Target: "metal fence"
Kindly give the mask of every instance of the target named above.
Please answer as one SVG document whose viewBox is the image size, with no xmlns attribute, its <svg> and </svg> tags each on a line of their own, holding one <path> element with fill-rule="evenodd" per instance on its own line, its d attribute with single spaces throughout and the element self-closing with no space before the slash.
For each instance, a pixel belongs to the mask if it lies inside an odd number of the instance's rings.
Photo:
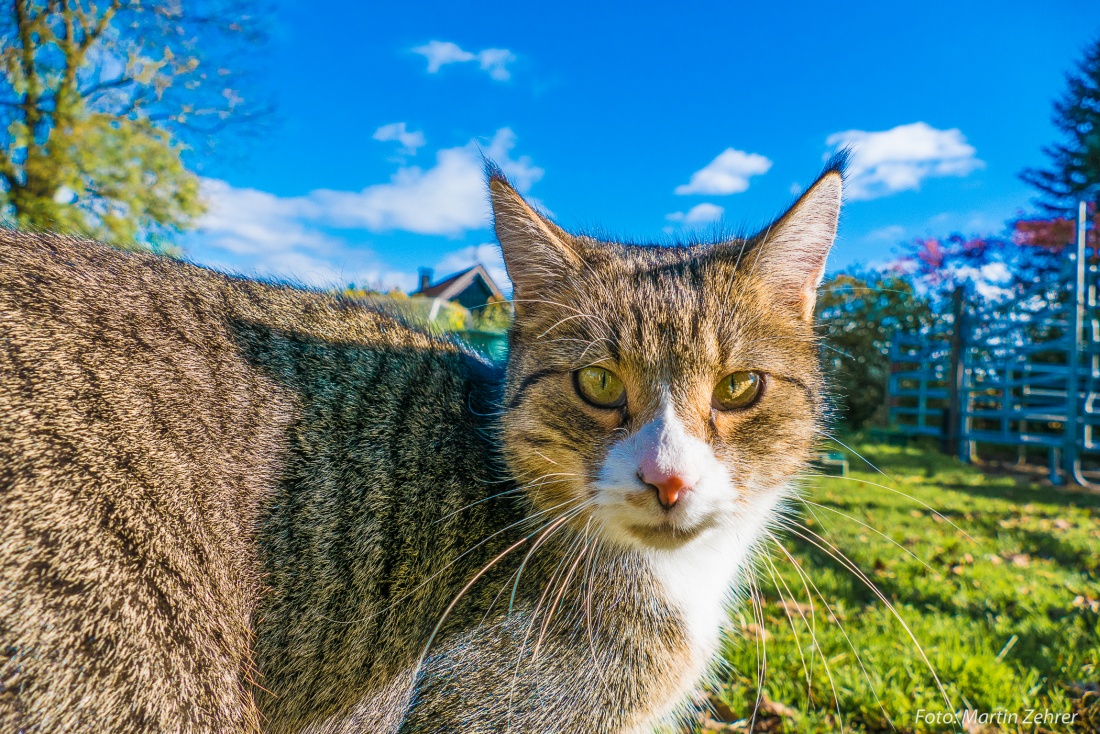
<svg viewBox="0 0 1100 734">
<path fill-rule="evenodd" d="M 981 444 L 1016 446 L 1020 462 L 1036 451 L 1043 451 L 1054 483 L 1069 479 L 1094 488 L 1100 466 L 1100 444 L 1095 433 L 1100 424 L 1100 307 L 1097 303 L 1100 268 L 1089 263 L 1085 245 L 1085 210 L 1080 206 L 1076 247 L 1067 257 L 1060 277 L 1047 283 L 1037 283 L 1021 297 L 1006 304 L 969 303 L 958 289 L 942 333 L 896 334 L 890 349 L 891 372 L 887 389 L 890 423 L 907 435 L 936 437 L 965 461 L 974 460 Z"/>
</svg>

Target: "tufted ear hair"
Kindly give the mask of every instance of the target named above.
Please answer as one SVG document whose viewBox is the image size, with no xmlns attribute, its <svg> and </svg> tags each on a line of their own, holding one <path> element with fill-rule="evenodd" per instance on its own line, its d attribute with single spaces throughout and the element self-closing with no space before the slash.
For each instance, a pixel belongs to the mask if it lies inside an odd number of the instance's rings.
<svg viewBox="0 0 1100 734">
<path fill-rule="evenodd" d="M 827 257 L 836 236 L 841 205 L 843 173 L 847 160 L 846 152 L 832 159 L 822 174 L 788 211 L 750 240 L 748 248 L 740 258 L 740 268 L 747 268 L 754 278 L 763 280 L 781 303 L 793 309 L 803 320 L 812 321 L 817 288 L 823 280 Z"/>
<path fill-rule="evenodd" d="M 513 187 L 498 168 L 488 163 L 489 189 L 496 235 L 501 246 L 506 268 L 513 285 L 513 297 L 517 314 L 522 314 L 528 304 L 541 299 L 567 282 L 571 276 L 584 266 L 574 238 L 534 209 Z"/>
</svg>

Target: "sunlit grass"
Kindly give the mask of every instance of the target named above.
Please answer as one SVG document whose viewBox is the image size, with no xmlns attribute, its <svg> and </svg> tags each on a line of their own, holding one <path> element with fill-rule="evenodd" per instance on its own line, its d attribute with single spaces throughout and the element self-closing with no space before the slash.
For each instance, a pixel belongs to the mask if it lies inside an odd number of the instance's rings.
<svg viewBox="0 0 1100 734">
<path fill-rule="evenodd" d="M 821 537 L 818 547 L 788 531 L 779 536 L 790 557 L 777 548 L 756 573 L 764 618 L 767 670 L 762 692 L 771 715 L 757 716 L 757 730 L 803 732 L 860 731 L 963 731 L 961 726 L 918 720 L 918 711 L 1018 712 L 1021 721 L 986 731 L 1091 731 L 1100 724 L 1100 706 L 1085 710 L 1097 697 L 1082 698 L 1071 686 L 1100 681 L 1100 495 L 1042 487 L 1005 476 L 988 476 L 935 451 L 862 444 L 853 447 L 890 477 L 883 477 L 850 453 L 852 478 L 816 478 L 807 484 L 804 497 L 815 505 L 800 508 L 803 526 Z M 742 632 L 727 643 L 725 656 L 733 669 L 715 695 L 727 719 L 749 718 L 757 700 L 761 641 L 753 607 L 745 605 L 738 619 Z M 1028 709 L 1061 713 L 1078 712 L 1076 727 L 1057 723 L 1038 728 L 1022 723 Z M 850 569 L 824 551 L 832 545 L 861 569 L 894 607 L 898 617 Z M 709 722 L 707 730 L 745 731 L 743 721 L 732 726 Z M 912 500 L 875 483 L 912 495 Z"/>
</svg>

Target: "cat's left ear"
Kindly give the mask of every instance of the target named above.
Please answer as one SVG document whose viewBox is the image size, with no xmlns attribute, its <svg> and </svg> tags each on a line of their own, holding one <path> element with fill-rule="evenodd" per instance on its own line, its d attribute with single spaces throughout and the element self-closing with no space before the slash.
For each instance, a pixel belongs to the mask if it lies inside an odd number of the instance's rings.
<svg viewBox="0 0 1100 734">
<path fill-rule="evenodd" d="M 748 269 L 754 279 L 762 279 L 780 301 L 792 308 L 804 321 L 812 321 L 817 288 L 823 280 L 827 257 L 836 236 L 842 196 L 842 186 L 845 157 L 840 156 L 831 162 L 824 172 L 787 212 L 753 238 L 754 242 L 740 259 L 739 269 Z"/>
</svg>

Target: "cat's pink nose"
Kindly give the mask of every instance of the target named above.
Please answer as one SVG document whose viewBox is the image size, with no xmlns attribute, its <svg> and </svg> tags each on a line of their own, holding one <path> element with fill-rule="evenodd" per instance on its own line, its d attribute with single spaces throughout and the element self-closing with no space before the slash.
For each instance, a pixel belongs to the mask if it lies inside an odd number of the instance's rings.
<svg viewBox="0 0 1100 734">
<path fill-rule="evenodd" d="M 638 473 L 639 478 L 646 484 L 654 488 L 657 492 L 658 499 L 663 508 L 668 509 L 675 505 L 682 496 L 693 488 L 694 480 L 678 472 L 670 472 L 660 469 L 653 461 L 643 461 Z"/>
</svg>

